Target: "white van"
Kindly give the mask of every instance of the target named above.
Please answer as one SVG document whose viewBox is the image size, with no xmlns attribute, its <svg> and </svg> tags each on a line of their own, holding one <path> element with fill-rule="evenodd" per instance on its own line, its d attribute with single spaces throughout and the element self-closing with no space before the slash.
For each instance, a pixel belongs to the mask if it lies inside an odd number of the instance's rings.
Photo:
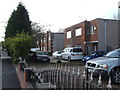
<svg viewBox="0 0 120 90">
<path fill-rule="evenodd" d="M 78 60 L 82 59 L 83 55 L 82 56 L 83 52 L 82 49 L 79 47 L 68 47 L 70 48 L 65 48 L 61 54 L 61 58 L 64 59 L 69 60 L 67 61 L 74 60 Z"/>
</svg>

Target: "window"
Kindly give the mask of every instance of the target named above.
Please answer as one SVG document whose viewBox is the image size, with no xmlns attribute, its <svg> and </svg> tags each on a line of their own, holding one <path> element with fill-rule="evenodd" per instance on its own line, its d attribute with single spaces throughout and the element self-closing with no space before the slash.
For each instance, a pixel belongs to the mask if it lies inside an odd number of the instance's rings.
<svg viewBox="0 0 120 90">
<path fill-rule="evenodd" d="M 51 36 L 49 36 L 49 42 L 51 40 Z"/>
<path fill-rule="evenodd" d="M 46 38 L 44 38 L 44 42 L 46 42 Z"/>
<path fill-rule="evenodd" d="M 91 26 L 90 31 L 91 29 L 91 34 L 94 34 L 96 29 L 96 27 L 95 26 Z"/>
<path fill-rule="evenodd" d="M 75 30 L 75 35 L 78 36 L 82 35 L 82 30 L 83 29 L 79 28 Z"/>
<path fill-rule="evenodd" d="M 42 42 L 43 42 L 42 38 L 41 41 Z"/>
<path fill-rule="evenodd" d="M 73 52 L 82 52 L 82 49 L 80 48 L 75 48 L 74 47 Z"/>
<path fill-rule="evenodd" d="M 68 31 L 67 34 L 67 39 L 70 38 L 71 38 L 71 31 Z"/>
<path fill-rule="evenodd" d="M 44 47 L 44 52 L 46 49 L 46 47 Z"/>
</svg>

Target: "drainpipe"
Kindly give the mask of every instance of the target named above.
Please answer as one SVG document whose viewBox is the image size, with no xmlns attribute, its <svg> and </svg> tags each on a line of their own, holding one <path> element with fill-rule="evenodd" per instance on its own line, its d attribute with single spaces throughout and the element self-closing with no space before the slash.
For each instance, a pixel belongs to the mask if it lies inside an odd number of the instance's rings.
<svg viewBox="0 0 120 90">
<path fill-rule="evenodd" d="M 104 37 L 105 41 L 105 52 L 107 50 L 106 47 L 106 20 L 104 20 L 104 28 L 105 34 L 104 32 L 105 37 L 104 35 L 105 39 Z"/>
</svg>

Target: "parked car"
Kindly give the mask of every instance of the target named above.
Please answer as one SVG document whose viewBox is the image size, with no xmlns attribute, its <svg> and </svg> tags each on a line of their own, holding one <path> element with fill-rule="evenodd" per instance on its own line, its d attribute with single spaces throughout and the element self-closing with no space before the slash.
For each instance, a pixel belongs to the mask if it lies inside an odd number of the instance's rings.
<svg viewBox="0 0 120 90">
<path fill-rule="evenodd" d="M 82 62 L 87 63 L 85 62 L 91 59 L 101 57 L 107 53 L 104 51 L 96 51 L 91 54 L 86 56 L 85 55 L 82 59 Z"/>
<path fill-rule="evenodd" d="M 60 57 L 62 52 L 63 51 L 55 51 L 53 54 L 53 58 L 57 58 L 56 59 Z"/>
<path fill-rule="evenodd" d="M 64 59 L 68 60 L 69 61 L 74 60 L 78 60 L 82 59 L 83 55 L 82 56 L 83 52 L 82 49 L 79 47 L 68 47 L 70 48 L 65 48 L 61 54 L 61 58 Z"/>
<path fill-rule="evenodd" d="M 31 51 L 28 55 L 27 62 L 50 62 L 50 59 L 46 52 L 40 51 Z"/>
<path fill-rule="evenodd" d="M 89 73 L 93 73 L 93 75 L 97 76 L 101 74 L 103 76 L 107 76 L 105 77 L 111 76 L 112 83 L 113 82 L 119 84 L 120 84 L 120 49 L 116 49 L 116 50 L 110 52 L 105 55 L 105 57 L 101 57 L 97 58 L 87 61 L 85 66 Z"/>
</svg>

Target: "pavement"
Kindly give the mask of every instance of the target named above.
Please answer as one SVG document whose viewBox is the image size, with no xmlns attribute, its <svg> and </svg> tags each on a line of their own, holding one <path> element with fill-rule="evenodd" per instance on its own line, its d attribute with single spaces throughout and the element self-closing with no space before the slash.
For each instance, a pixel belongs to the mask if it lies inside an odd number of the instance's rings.
<svg viewBox="0 0 120 90">
<path fill-rule="evenodd" d="M 2 86 L 1 84 L 0 89 L 6 90 L 11 89 L 12 90 L 13 89 L 17 90 L 21 89 L 20 83 L 18 77 L 17 73 L 16 72 L 16 68 L 13 64 L 11 59 L 10 58 L 7 54 L 8 53 L 6 53 L 2 51 L 1 52 L 1 60 L 0 61 L 1 65 L 0 63 L 1 71 L 2 72 L 0 76 L 0 80 L 2 83 L 1 82 Z"/>
<path fill-rule="evenodd" d="M 2 62 L 1 58 L 0 59 L 0 73 L 1 71 L 0 76 L 0 90 L 2 89 Z M 1 57 L 1 49 L 0 51 L 0 57 Z"/>
</svg>

